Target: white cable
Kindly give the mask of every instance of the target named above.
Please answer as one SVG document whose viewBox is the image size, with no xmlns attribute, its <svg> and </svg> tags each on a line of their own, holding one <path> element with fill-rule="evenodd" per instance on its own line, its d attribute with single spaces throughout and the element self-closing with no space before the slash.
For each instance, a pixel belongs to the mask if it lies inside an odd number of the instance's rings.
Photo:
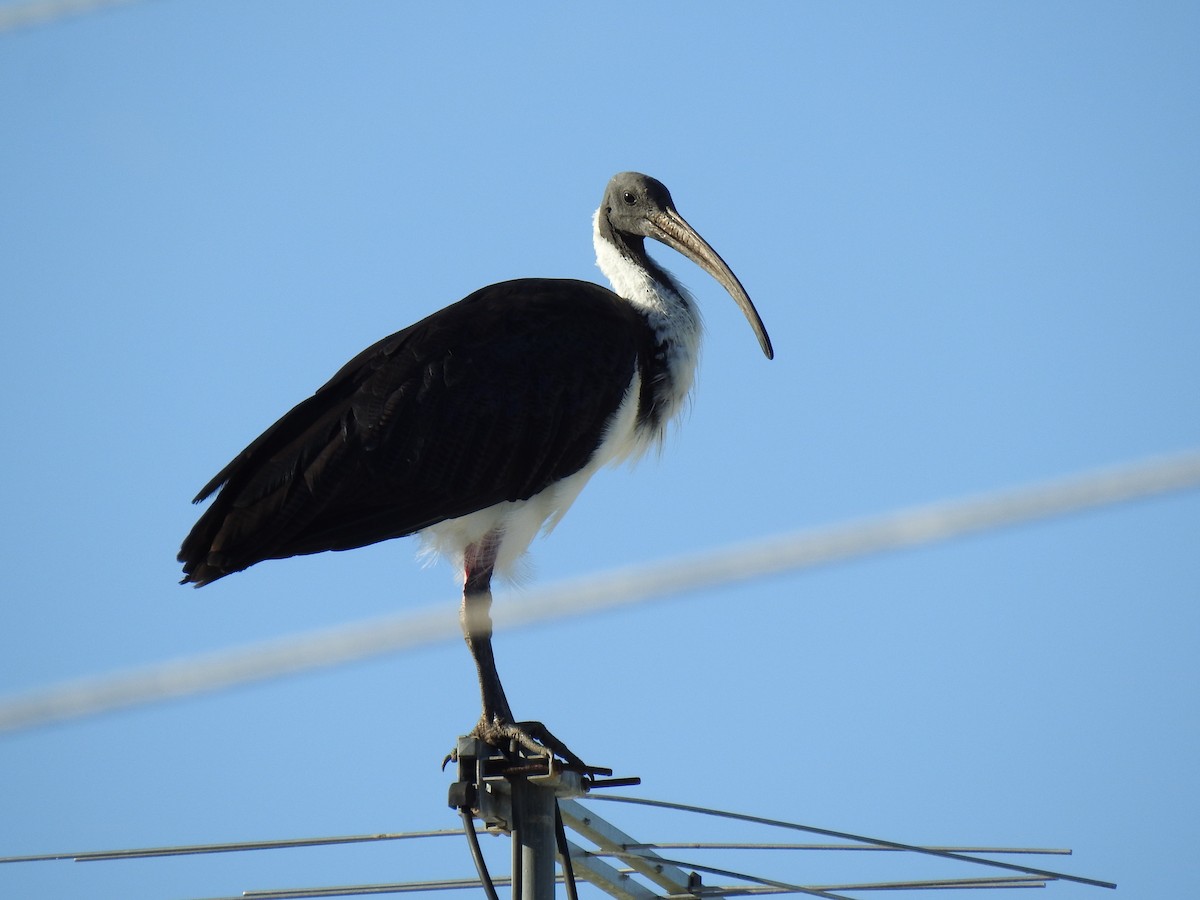
<svg viewBox="0 0 1200 900">
<path fill-rule="evenodd" d="M 834 526 L 780 536 L 552 586 L 507 599 L 492 610 L 497 627 L 512 627 L 597 612 L 671 595 L 945 540 L 964 535 L 1200 486 L 1200 450 L 976 497 L 935 503 Z M 0 700 L 0 732 L 23 730 L 46 724 L 346 663 L 460 638 L 456 604 L 445 603 L 413 614 L 401 614 L 154 665 L 127 672 L 76 680 Z"/>
<path fill-rule="evenodd" d="M 36 25 L 47 24 L 64 17 L 75 16 L 109 7 L 129 4 L 136 0 L 33 0 L 27 2 L 0 7 L 0 34 Z"/>
</svg>

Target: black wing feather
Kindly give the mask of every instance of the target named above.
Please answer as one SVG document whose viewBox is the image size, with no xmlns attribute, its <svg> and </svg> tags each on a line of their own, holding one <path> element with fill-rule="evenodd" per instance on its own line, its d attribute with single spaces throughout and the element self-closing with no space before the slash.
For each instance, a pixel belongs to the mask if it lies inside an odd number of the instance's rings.
<svg viewBox="0 0 1200 900">
<path fill-rule="evenodd" d="M 196 502 L 221 491 L 184 541 L 179 555 L 187 581 L 201 585 L 265 559 L 357 547 L 412 533 L 430 525 L 508 500 L 524 500 L 586 465 L 625 393 L 632 372 L 652 356 L 653 338 L 643 319 L 625 301 L 598 285 L 580 281 L 527 279 L 489 286 L 362 351 L 312 396 L 288 412 L 221 470 L 199 493 Z"/>
</svg>

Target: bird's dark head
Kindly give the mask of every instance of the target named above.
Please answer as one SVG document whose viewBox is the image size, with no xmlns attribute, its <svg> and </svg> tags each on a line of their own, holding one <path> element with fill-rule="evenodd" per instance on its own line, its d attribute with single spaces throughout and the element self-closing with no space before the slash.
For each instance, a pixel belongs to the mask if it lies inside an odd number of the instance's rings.
<svg viewBox="0 0 1200 900">
<path fill-rule="evenodd" d="M 658 180 L 638 172 L 623 172 L 613 176 L 606 189 L 601 211 L 608 223 L 614 230 L 637 237 L 656 237 L 651 225 L 654 219 L 668 212 L 676 212 L 669 190 Z"/>
<path fill-rule="evenodd" d="M 719 255 L 680 215 L 666 186 L 656 179 L 638 172 L 622 172 L 612 177 L 605 191 L 597 222 L 601 238 L 644 258 L 643 239 L 648 237 L 663 243 L 687 257 L 704 269 L 724 286 L 746 317 L 754 331 L 767 358 L 773 358 L 773 351 L 769 337 L 753 304 L 738 279 Z"/>
</svg>

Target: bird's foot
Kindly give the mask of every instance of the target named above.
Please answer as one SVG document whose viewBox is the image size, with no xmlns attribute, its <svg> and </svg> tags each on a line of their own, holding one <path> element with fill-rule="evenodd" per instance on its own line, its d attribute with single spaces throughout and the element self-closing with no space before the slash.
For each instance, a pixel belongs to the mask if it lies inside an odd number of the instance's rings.
<svg viewBox="0 0 1200 900">
<path fill-rule="evenodd" d="M 535 721 L 514 722 L 495 717 L 491 718 L 483 717 L 471 732 L 472 736 L 491 746 L 506 752 L 521 751 L 536 757 L 558 757 L 571 768 L 585 774 L 611 774 L 610 770 L 590 766 L 574 753 L 543 724 Z"/>
</svg>

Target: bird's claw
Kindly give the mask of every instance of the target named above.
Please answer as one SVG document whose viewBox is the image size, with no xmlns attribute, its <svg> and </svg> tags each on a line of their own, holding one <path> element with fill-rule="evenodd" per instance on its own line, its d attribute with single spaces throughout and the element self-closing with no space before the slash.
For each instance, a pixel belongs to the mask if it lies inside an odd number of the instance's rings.
<svg viewBox="0 0 1200 900">
<path fill-rule="evenodd" d="M 522 750 L 535 757 L 559 758 L 572 768 L 582 772 L 603 771 L 587 765 L 578 755 L 574 753 L 543 724 L 535 721 L 516 722 L 506 721 L 496 718 L 489 719 L 484 716 L 471 732 L 472 736 L 497 749 L 510 752 Z"/>
</svg>

